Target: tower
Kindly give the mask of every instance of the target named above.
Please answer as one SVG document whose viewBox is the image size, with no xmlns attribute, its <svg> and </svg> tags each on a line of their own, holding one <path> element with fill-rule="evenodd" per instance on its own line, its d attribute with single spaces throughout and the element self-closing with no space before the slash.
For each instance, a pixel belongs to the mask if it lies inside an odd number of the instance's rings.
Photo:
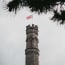
<svg viewBox="0 0 65 65">
<path fill-rule="evenodd" d="M 31 25 L 33 26 L 28 25 L 27 27 L 26 25 L 26 47 L 25 51 L 26 59 L 25 63 L 27 63 L 24 65 L 39 65 L 39 55 L 38 42 L 38 26 L 33 24 Z"/>
</svg>

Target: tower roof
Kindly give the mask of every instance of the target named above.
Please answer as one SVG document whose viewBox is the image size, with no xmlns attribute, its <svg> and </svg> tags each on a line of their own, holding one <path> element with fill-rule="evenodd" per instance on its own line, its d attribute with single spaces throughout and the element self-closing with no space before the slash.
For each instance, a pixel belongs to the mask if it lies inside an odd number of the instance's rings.
<svg viewBox="0 0 65 65">
<path fill-rule="evenodd" d="M 26 30 L 33 29 L 34 29 L 38 31 L 38 26 L 33 24 L 31 25 L 26 26 Z"/>
</svg>

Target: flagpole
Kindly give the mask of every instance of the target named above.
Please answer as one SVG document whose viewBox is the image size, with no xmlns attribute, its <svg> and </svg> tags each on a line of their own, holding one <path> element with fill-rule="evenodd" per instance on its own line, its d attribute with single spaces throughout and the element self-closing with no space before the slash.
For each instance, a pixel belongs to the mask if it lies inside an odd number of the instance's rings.
<svg viewBox="0 0 65 65">
<path fill-rule="evenodd" d="M 30 15 L 26 17 L 27 20 L 32 19 L 30 21 L 32 22 L 30 23 L 32 26 L 33 22 L 33 15 Z"/>
<path fill-rule="evenodd" d="M 33 23 L 33 14 L 32 16 L 32 25 Z"/>
</svg>

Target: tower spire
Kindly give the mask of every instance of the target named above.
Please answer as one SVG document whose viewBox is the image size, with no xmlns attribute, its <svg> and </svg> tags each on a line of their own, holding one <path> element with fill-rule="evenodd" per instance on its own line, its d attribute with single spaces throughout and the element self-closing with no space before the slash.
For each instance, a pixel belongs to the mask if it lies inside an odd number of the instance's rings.
<svg viewBox="0 0 65 65">
<path fill-rule="evenodd" d="M 33 24 L 31 25 L 33 26 L 28 25 L 27 27 L 26 25 L 26 49 L 25 50 L 26 60 L 25 64 L 26 63 L 25 65 L 39 65 L 39 55 L 38 42 L 38 26 Z"/>
</svg>

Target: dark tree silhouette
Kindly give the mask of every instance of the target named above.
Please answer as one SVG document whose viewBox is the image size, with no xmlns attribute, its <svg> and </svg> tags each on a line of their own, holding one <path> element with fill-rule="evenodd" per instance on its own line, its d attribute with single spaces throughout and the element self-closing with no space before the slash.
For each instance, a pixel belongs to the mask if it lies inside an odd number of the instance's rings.
<svg viewBox="0 0 65 65">
<path fill-rule="evenodd" d="M 52 11 L 54 14 L 52 18 L 50 19 L 56 21 L 56 19 L 59 23 L 60 21 L 60 24 L 64 24 L 65 22 L 65 11 L 63 6 L 65 6 L 65 0 L 14 0 L 10 1 L 7 5 L 7 6 L 10 12 L 13 11 L 15 11 L 16 12 L 18 8 L 25 7 L 29 7 L 29 8 L 33 13 L 34 11 L 39 13 L 39 14 L 44 12 L 45 13 L 49 12 L 47 11 Z M 58 7 L 60 4 L 60 8 L 58 12 Z M 55 10 L 54 7 L 57 7 Z"/>
</svg>

